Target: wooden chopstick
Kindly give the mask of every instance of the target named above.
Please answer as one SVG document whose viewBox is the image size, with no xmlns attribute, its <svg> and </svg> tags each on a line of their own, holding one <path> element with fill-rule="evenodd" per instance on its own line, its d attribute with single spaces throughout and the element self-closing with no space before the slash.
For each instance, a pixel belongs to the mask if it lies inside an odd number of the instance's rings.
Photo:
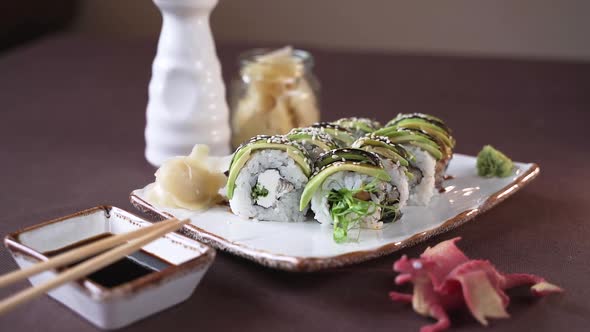
<svg viewBox="0 0 590 332">
<path fill-rule="evenodd" d="M 65 283 L 78 279 L 94 272 L 116 261 L 125 256 L 130 254 L 167 233 L 178 229 L 190 221 L 186 220 L 173 222 L 164 226 L 153 229 L 149 232 L 124 244 L 110 250 L 66 270 L 55 278 L 44 283 L 24 290 L 10 297 L 0 301 L 0 314 L 7 312 L 15 307 L 39 296 Z M 87 247 L 82 247 L 74 250 L 85 251 Z"/>
<path fill-rule="evenodd" d="M 38 263 L 21 270 L 17 270 L 7 274 L 0 276 L 0 287 L 6 286 L 20 280 L 50 269 L 62 266 L 79 261 L 85 258 L 112 248 L 130 240 L 151 232 L 156 229 L 169 225 L 178 221 L 175 219 L 169 219 L 159 223 L 130 232 L 109 237 L 92 243 L 79 249 L 85 248 L 82 250 L 72 250 L 51 258 L 49 260 Z"/>
</svg>

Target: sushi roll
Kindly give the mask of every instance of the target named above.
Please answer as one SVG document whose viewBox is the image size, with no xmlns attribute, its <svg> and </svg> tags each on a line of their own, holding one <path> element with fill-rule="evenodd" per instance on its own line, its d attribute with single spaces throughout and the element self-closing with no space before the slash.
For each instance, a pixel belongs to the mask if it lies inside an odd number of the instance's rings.
<svg viewBox="0 0 590 332">
<path fill-rule="evenodd" d="M 336 121 L 333 123 L 351 131 L 355 138 L 359 138 L 375 131 L 381 128 L 381 124 L 374 120 L 368 118 L 351 117 L 347 118 L 343 118 Z"/>
<path fill-rule="evenodd" d="M 387 171 L 391 178 L 391 182 L 394 191 L 397 191 L 399 208 L 402 209 L 406 206 L 409 196 L 409 178 L 413 177 L 412 173 L 407 169 L 411 166 L 409 161 L 414 161 L 414 156 L 405 150 L 401 145 L 392 143 L 387 137 L 381 136 L 370 135 L 357 139 L 352 145 L 352 147 L 375 153 L 380 157 L 385 170 Z"/>
<path fill-rule="evenodd" d="M 408 160 L 409 164 L 408 171 L 412 175 L 408 177 L 409 193 L 408 205 L 418 205 L 423 206 L 428 204 L 435 192 L 435 176 L 437 161 L 443 157 L 439 145 L 426 135 L 416 131 L 401 129 L 393 127 L 385 127 L 373 133 L 372 135 L 379 136 L 384 136 L 388 138 L 390 142 L 400 145 L 414 157 Z"/>
<path fill-rule="evenodd" d="M 327 151 L 335 149 L 339 147 L 339 144 L 327 133 L 318 128 L 313 128 L 310 127 L 306 128 L 293 128 L 286 136 L 289 140 L 299 142 L 308 153 L 313 162 L 318 159 L 319 155 Z"/>
<path fill-rule="evenodd" d="M 315 219 L 322 224 L 333 225 L 333 237 L 336 242 L 344 242 L 348 237 L 348 232 L 353 228 L 365 227 L 375 229 L 381 229 L 384 220 L 396 220 L 399 215 L 399 198 L 391 183 L 391 177 L 384 168 L 379 157 L 374 153 L 359 149 L 347 148 L 341 148 L 323 153 L 316 163 L 316 170 L 305 187 L 301 197 L 300 210 L 304 212 L 311 201 L 311 208 L 315 214 Z"/>
<path fill-rule="evenodd" d="M 348 147 L 354 142 L 355 138 L 351 131 L 339 125 L 333 123 L 325 122 L 320 122 L 312 125 L 311 128 L 317 128 L 321 131 L 331 136 L 334 141 L 338 144 L 340 148 Z"/>
<path fill-rule="evenodd" d="M 427 136 L 432 140 L 436 142 L 442 154 L 442 156 L 437 160 L 435 172 L 435 184 L 437 188 L 442 188 L 442 183 L 444 179 L 444 174 L 453 155 L 453 151 L 455 146 L 455 140 L 449 127 L 440 119 L 431 115 L 420 113 L 411 113 L 409 114 L 400 114 L 387 123 L 386 127 L 391 127 L 419 132 Z"/>
<path fill-rule="evenodd" d="M 227 194 L 232 212 L 241 217 L 267 221 L 301 221 L 305 220 L 306 209 L 298 209 L 301 195 L 312 171 L 312 163 L 306 151 L 299 143 L 289 140 L 283 136 L 266 136 L 262 135 L 253 138 L 239 147 L 234 154 L 230 165 L 227 186 Z"/>
</svg>

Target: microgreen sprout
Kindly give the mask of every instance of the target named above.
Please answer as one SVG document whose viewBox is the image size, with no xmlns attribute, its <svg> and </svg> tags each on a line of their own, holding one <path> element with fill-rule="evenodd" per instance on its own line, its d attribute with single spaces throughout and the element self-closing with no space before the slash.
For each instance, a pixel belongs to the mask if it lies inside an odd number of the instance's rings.
<svg viewBox="0 0 590 332">
<path fill-rule="evenodd" d="M 257 200 L 260 197 L 265 197 L 268 195 L 269 191 L 261 185 L 259 184 L 257 184 L 252 188 L 251 197 L 253 200 Z"/>
<path fill-rule="evenodd" d="M 370 199 L 371 194 L 377 192 L 375 180 L 367 184 L 362 185 L 360 188 L 352 190 L 347 188 L 335 189 L 331 190 L 328 195 L 328 201 L 330 208 L 330 212 L 333 222 L 333 238 L 337 243 L 341 243 L 348 239 L 348 232 L 351 228 L 359 227 L 362 220 L 366 217 L 376 213 L 380 207 L 383 216 L 396 216 L 398 211 L 398 204 L 387 205 L 379 204 Z M 363 193 L 369 194 L 369 199 L 360 199 Z"/>
</svg>

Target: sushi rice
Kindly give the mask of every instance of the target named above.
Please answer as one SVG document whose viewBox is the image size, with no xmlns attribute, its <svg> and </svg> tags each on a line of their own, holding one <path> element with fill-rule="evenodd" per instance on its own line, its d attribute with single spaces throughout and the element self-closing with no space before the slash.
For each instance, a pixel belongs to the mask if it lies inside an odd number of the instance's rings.
<svg viewBox="0 0 590 332">
<path fill-rule="evenodd" d="M 401 166 L 388 159 L 382 158 L 382 162 L 385 169 L 391 177 L 391 183 L 394 190 L 397 190 L 399 197 L 399 208 L 402 209 L 407 205 L 409 197 L 409 188 L 408 177 L 405 172 L 406 171 L 406 167 Z"/>
<path fill-rule="evenodd" d="M 269 149 L 255 152 L 241 170 L 236 180 L 236 188 L 230 203 L 230 207 L 235 214 L 242 217 L 268 221 L 304 221 L 307 210 L 299 211 L 299 201 L 304 187 L 308 180 L 301 169 L 285 151 Z M 255 198 L 252 191 L 259 185 L 268 191 L 267 196 Z"/>
<path fill-rule="evenodd" d="M 421 149 L 411 145 L 402 145 L 416 158 L 412 166 L 416 167 L 420 172 L 417 181 L 412 181 L 409 190 L 409 194 L 408 205 L 423 206 L 428 204 L 435 193 L 435 174 L 436 160 L 427 152 Z"/>
</svg>

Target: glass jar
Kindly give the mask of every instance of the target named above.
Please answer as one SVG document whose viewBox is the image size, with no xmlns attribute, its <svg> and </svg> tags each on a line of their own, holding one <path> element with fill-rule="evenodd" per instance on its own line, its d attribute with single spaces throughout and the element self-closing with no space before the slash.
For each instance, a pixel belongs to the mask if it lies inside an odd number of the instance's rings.
<svg viewBox="0 0 590 332">
<path fill-rule="evenodd" d="M 262 134 L 270 135 L 285 134 L 292 128 L 308 126 L 320 120 L 319 98 L 319 82 L 313 73 L 313 58 L 309 52 L 301 50 L 293 50 L 289 46 L 278 50 L 271 51 L 267 49 L 254 49 L 240 55 L 239 60 L 240 69 L 239 76 L 232 80 L 229 93 L 229 102 L 231 111 L 232 143 L 234 148 L 252 137 Z"/>
</svg>

